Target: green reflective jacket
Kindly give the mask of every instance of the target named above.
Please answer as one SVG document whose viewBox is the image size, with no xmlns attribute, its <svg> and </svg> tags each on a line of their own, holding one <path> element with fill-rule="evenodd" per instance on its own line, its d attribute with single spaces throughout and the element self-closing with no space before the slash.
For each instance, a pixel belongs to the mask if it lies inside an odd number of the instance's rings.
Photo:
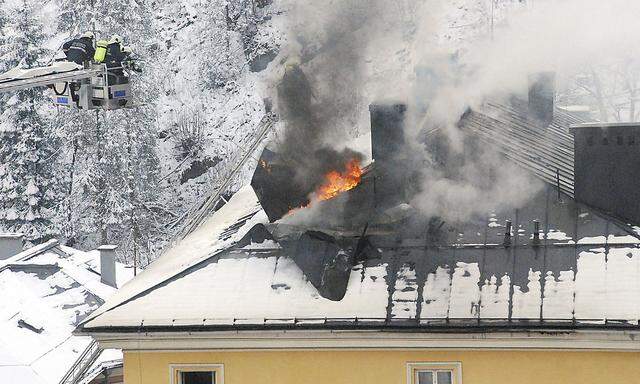
<svg viewBox="0 0 640 384">
<path fill-rule="evenodd" d="M 103 63 L 106 57 L 107 49 L 108 42 L 105 40 L 101 40 L 97 42 L 94 57 L 94 61 L 98 63 Z"/>
</svg>

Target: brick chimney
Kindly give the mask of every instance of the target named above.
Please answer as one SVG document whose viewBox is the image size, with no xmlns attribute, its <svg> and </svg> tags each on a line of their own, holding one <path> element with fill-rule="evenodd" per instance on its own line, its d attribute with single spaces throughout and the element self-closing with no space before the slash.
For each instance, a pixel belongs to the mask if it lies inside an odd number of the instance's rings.
<svg viewBox="0 0 640 384">
<path fill-rule="evenodd" d="M 597 123 L 571 126 L 570 130 L 574 137 L 574 164 L 575 174 L 574 188 L 576 200 L 638 225 L 640 225 L 640 179 L 638 175 L 640 168 L 640 123 L 622 123 L 612 124 Z"/>
<path fill-rule="evenodd" d="M 0 260 L 4 260 L 9 258 L 23 251 L 23 235 L 16 233 L 0 233 Z"/>
<path fill-rule="evenodd" d="M 552 122 L 554 115 L 554 102 L 556 90 L 555 79 L 555 72 L 541 72 L 529 75 L 528 105 L 529 107 L 529 116 L 545 127 L 546 127 Z"/>
<path fill-rule="evenodd" d="M 116 264 L 115 266 L 116 255 L 115 251 L 118 247 L 115 245 L 102 245 L 98 249 L 100 256 L 100 266 L 101 282 L 111 286 L 117 289 L 116 270 Z"/>
</svg>

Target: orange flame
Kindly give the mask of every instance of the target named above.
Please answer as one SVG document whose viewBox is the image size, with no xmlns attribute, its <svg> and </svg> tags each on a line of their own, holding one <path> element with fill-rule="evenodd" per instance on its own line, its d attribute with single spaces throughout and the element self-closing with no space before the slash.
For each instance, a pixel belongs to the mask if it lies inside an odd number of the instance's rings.
<svg viewBox="0 0 640 384">
<path fill-rule="evenodd" d="M 268 172 L 266 173 L 271 173 L 271 166 L 264 160 L 260 160 L 260 166 L 266 170 Z"/>
<path fill-rule="evenodd" d="M 340 172 L 335 170 L 328 172 L 325 176 L 325 182 L 317 189 L 316 194 L 317 198 L 322 201 L 331 199 L 341 193 L 351 190 L 359 184 L 361 180 L 362 172 L 359 161 L 357 159 L 353 159 L 347 163 L 344 171 Z"/>
</svg>

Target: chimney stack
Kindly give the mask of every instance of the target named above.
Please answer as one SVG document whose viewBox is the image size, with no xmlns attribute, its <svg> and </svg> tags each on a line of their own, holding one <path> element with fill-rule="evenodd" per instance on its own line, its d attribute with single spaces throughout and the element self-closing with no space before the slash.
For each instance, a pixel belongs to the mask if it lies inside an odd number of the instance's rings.
<svg viewBox="0 0 640 384">
<path fill-rule="evenodd" d="M 554 116 L 554 100 L 556 91 L 555 78 L 555 72 L 541 72 L 529 75 L 529 84 L 528 99 L 529 113 L 532 118 L 536 120 L 545 127 L 551 124 Z"/>
<path fill-rule="evenodd" d="M 117 245 L 102 245 L 98 249 L 100 256 L 100 266 L 101 282 L 111 286 L 117 289 L 116 274 L 116 268 L 115 264 L 116 256 L 115 250 L 117 249 Z"/>
<path fill-rule="evenodd" d="M 4 260 L 9 258 L 23 251 L 23 235 L 16 233 L 0 233 L 0 260 Z"/>
<path fill-rule="evenodd" d="M 640 179 L 637 174 L 640 167 L 640 123 L 595 123 L 591 124 L 573 125 L 570 130 L 574 137 L 574 192 L 576 200 L 631 222 L 636 225 L 640 225 Z"/>
<path fill-rule="evenodd" d="M 373 104 L 369 106 L 371 125 L 371 140 L 372 156 L 375 162 L 375 204 L 378 209 L 384 209 L 393 207 L 402 202 L 405 197 L 404 189 L 406 185 L 406 160 L 403 156 L 405 141 L 404 133 L 405 113 L 407 109 L 406 104 Z"/>
</svg>

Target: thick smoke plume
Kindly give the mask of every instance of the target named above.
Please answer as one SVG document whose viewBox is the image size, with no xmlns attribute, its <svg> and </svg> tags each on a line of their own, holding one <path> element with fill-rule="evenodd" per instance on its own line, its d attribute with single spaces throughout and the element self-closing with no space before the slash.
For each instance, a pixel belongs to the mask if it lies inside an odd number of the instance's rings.
<svg viewBox="0 0 640 384">
<path fill-rule="evenodd" d="M 374 3 L 349 0 L 329 2 L 293 2 L 288 15 L 288 44 L 282 52 L 282 69 L 274 78 L 277 107 L 285 127 L 277 151 L 288 163 L 296 168 L 299 186 L 311 191 L 324 181 L 324 175 L 331 170 L 343 171 L 346 164 L 353 159 L 362 160 L 366 156 L 344 146 L 345 142 L 357 134 L 361 115 L 368 110 L 363 91 L 366 80 L 366 52 L 369 48 L 369 41 L 361 36 L 375 32 L 375 26 L 369 23 L 376 18 L 379 11 Z"/>
<path fill-rule="evenodd" d="M 288 121 L 281 147 L 286 155 L 302 164 L 304 169 L 313 169 L 313 164 L 329 164 L 328 159 L 340 159 L 346 154 L 338 152 L 348 137 L 367 132 L 369 124 L 368 104 L 389 100 L 408 102 L 410 114 L 407 124 L 408 146 L 404 154 L 407 164 L 419 178 L 419 188 L 409 202 L 425 214 L 441 216 L 450 220 L 464 220 L 477 215 L 485 215 L 498 201 L 502 208 L 518 208 L 542 188 L 530 175 L 479 143 L 473 154 L 467 152 L 466 142 L 473 139 L 459 129 L 458 122 L 468 108 L 479 110 L 487 99 L 505 101 L 514 96 L 526 99 L 528 74 L 542 71 L 557 71 L 559 90 L 564 88 L 571 78 L 595 65 L 619 58 L 631 57 L 637 60 L 640 56 L 639 32 L 640 2 L 628 0 L 576 0 L 538 1 L 534 3 L 498 1 L 502 6 L 492 22 L 489 1 L 484 9 L 477 1 L 424 0 L 372 1 L 344 0 L 327 1 L 297 0 L 291 3 L 288 17 L 288 44 L 283 48 L 282 61 L 292 63 L 284 71 L 301 71 L 308 82 L 309 95 L 285 94 L 280 86 L 279 109 Z M 450 161 L 444 167 L 432 150 L 435 141 L 444 146 Z M 477 14 L 470 26 L 453 25 L 468 17 L 466 10 Z M 312 156 L 320 147 L 324 156 Z"/>
</svg>

